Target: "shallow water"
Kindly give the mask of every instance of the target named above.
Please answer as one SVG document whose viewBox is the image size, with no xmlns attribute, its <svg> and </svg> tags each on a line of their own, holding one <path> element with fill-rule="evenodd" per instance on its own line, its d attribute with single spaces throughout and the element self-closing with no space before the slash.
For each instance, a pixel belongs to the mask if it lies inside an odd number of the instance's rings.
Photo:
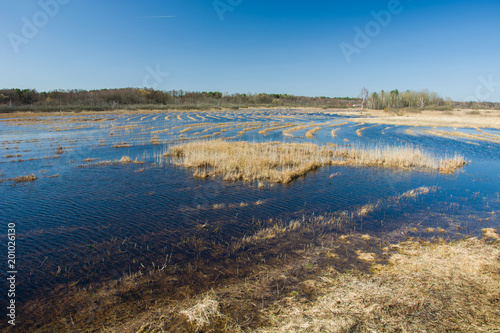
<svg viewBox="0 0 500 333">
<path fill-rule="evenodd" d="M 477 140 L 439 137 L 406 131 L 410 127 L 349 123 L 349 117 L 317 113 L 301 114 L 290 110 L 274 111 L 258 110 L 254 112 L 206 112 L 170 114 L 150 114 L 46 117 L 30 120 L 0 121 L 0 179 L 33 174 L 39 178 L 34 182 L 18 183 L 7 181 L 0 183 L 0 194 L 2 210 L 1 222 L 5 235 L 8 222 L 15 222 L 17 234 L 18 293 L 20 302 L 29 297 L 39 297 L 60 283 L 77 283 L 81 285 L 120 277 L 128 273 L 163 265 L 175 252 L 177 262 L 184 263 L 197 254 L 182 245 L 195 239 L 201 239 L 204 247 L 228 243 L 258 230 L 262 221 L 300 218 L 305 215 L 350 211 L 367 204 L 378 206 L 351 227 L 358 231 L 388 234 L 405 226 L 419 227 L 411 235 L 457 237 L 461 234 L 477 235 L 484 227 L 497 227 L 500 210 L 500 144 Z M 220 179 L 203 180 L 192 178 L 192 171 L 177 167 L 162 156 L 171 144 L 207 136 L 212 138 L 225 137 L 233 140 L 329 143 L 370 147 L 377 145 L 413 145 L 439 156 L 463 154 L 471 163 L 453 175 L 377 168 L 342 167 L 335 166 L 323 168 L 289 184 L 264 185 L 227 182 Z M 301 125 L 323 124 L 313 139 L 303 137 L 310 128 L 292 132 L 293 137 L 283 135 L 280 128 L 263 135 L 258 132 L 264 128 L 293 124 Z M 421 186 L 437 186 L 437 191 L 415 198 L 394 199 L 403 193 Z M 128 164 L 92 165 L 104 161 L 118 161 L 124 154 L 144 164 Z M 445 234 L 435 234 L 423 232 L 428 227 L 444 229 Z M 264 126 L 237 136 L 244 127 Z M 120 148 L 112 147 L 125 143 L 131 146 Z M 333 128 L 338 129 L 333 139 L 330 133 Z M 348 123 L 337 128 L 330 125 Z M 364 127 L 360 134 L 355 131 Z"/>
</svg>

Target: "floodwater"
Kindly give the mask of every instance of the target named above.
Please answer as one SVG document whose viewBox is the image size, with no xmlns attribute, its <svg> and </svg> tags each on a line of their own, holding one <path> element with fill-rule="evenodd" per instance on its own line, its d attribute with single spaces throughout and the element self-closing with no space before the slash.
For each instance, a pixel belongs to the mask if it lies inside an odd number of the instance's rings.
<svg viewBox="0 0 500 333">
<path fill-rule="evenodd" d="M 7 223 L 16 224 L 17 287 L 18 301 L 41 297 L 60 284 L 84 284 L 114 279 L 141 270 L 154 269 L 172 261 L 184 264 L 199 254 L 184 246 L 193 239 L 202 239 L 205 248 L 213 244 L 225 244 L 256 232 L 262 224 L 258 221 L 297 219 L 306 216 L 353 210 L 370 203 L 377 207 L 352 225 L 353 230 L 380 235 L 399 235 L 405 226 L 417 227 L 412 236 L 454 238 L 463 235 L 479 235 L 482 228 L 498 227 L 500 210 L 500 144 L 470 139 L 437 137 L 412 131 L 406 126 L 360 124 L 350 121 L 349 117 L 325 113 L 301 113 L 291 110 L 274 111 L 254 110 L 227 112 L 193 112 L 162 114 L 118 114 L 91 116 L 64 116 L 0 120 L 0 178 L 0 182 L 2 245 L 6 254 Z M 342 166 L 325 167 L 287 185 L 228 182 L 218 179 L 195 179 L 192 171 L 178 167 L 162 155 L 170 145 L 198 138 L 222 138 L 231 140 L 305 142 L 369 147 L 379 145 L 412 145 L 439 156 L 463 155 L 471 163 L 451 176 L 430 172 Z M 436 187 L 435 191 L 413 198 L 394 199 L 405 192 L 422 186 Z M 293 136 L 283 135 L 284 127 L 260 135 L 260 130 L 293 124 L 312 127 L 292 132 Z M 9 179 L 33 174 L 39 179 L 31 182 L 14 182 Z M 117 162 L 124 155 L 142 163 L 121 164 Z M 310 139 L 304 137 L 306 131 L 317 126 L 322 128 Z M 441 228 L 441 233 L 424 232 L 426 228 Z M 483 129 L 489 134 L 500 135 L 499 130 Z M 333 138 L 331 129 L 337 129 Z"/>
</svg>

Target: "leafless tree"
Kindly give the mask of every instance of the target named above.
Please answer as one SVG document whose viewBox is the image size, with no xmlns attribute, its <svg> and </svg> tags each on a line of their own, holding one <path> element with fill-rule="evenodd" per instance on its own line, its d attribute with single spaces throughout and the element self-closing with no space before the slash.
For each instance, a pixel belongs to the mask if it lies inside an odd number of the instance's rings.
<svg viewBox="0 0 500 333">
<path fill-rule="evenodd" d="M 360 96 L 362 100 L 362 104 L 361 113 L 362 113 L 367 101 L 369 93 L 367 89 L 364 86 L 361 92 Z"/>
</svg>

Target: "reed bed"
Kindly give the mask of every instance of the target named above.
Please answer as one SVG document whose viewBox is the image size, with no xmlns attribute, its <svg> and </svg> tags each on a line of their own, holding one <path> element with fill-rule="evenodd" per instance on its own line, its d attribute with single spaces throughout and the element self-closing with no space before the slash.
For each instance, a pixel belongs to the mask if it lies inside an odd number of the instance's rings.
<svg viewBox="0 0 500 333">
<path fill-rule="evenodd" d="M 463 156 L 456 155 L 452 158 L 440 159 L 411 146 L 388 147 L 379 147 L 371 149 L 321 146 L 307 143 L 283 143 L 279 142 L 253 143 L 244 141 L 230 142 L 223 139 L 206 141 L 195 141 L 172 146 L 165 155 L 175 158 L 174 163 L 184 167 L 197 169 L 194 175 L 201 178 L 223 176 L 225 180 L 232 181 L 242 180 L 247 181 L 259 180 L 277 183 L 288 183 L 314 170 L 326 165 L 347 165 L 389 167 L 393 168 L 434 170 L 444 173 L 452 173 L 466 164 Z"/>
<path fill-rule="evenodd" d="M 370 127 L 363 127 L 357 130 L 356 131 L 357 136 L 361 137 L 362 136 L 363 136 L 362 132 L 366 129 Z"/>
<path fill-rule="evenodd" d="M 288 128 L 295 126 L 294 124 L 285 124 L 287 125 L 283 125 L 271 127 L 265 128 L 258 132 L 262 135 L 266 135 L 270 132 L 276 130 Z"/>
<path fill-rule="evenodd" d="M 452 138 L 459 138 L 476 140 L 493 142 L 496 143 L 500 143 L 500 136 L 495 135 L 483 132 L 479 134 L 466 133 L 457 131 L 435 130 L 419 130 L 423 133 L 441 137 Z"/>
<path fill-rule="evenodd" d="M 316 127 L 312 129 L 311 129 L 305 133 L 305 137 L 310 139 L 313 138 L 314 138 L 315 134 L 323 128 L 321 127 Z"/>
<path fill-rule="evenodd" d="M 304 144 L 287 144 L 276 142 L 267 143 L 231 142 L 221 139 L 209 141 L 196 141 L 171 147 L 166 155 L 179 158 L 178 164 L 188 168 L 195 168 L 199 169 L 194 175 L 203 178 L 223 175 L 225 180 L 243 180 L 247 181 L 262 180 L 279 183 L 287 183 L 313 170 L 330 163 L 330 159 L 326 153 L 316 145 Z"/>
<path fill-rule="evenodd" d="M 294 136 L 292 133 L 300 130 L 309 128 L 315 126 L 315 124 L 311 125 L 305 125 L 295 126 L 291 128 L 289 128 L 283 131 L 283 135 L 288 136 Z"/>
<path fill-rule="evenodd" d="M 320 124 L 316 123 L 318 124 L 301 125 L 297 125 L 287 129 L 282 132 L 284 134 L 282 135 L 289 136 L 293 137 L 295 136 L 291 133 L 301 130 L 306 129 L 313 127 L 317 127 L 321 125 L 328 125 L 328 123 L 322 123 Z M 309 130 L 306 134 L 306 137 L 308 132 L 309 134 Z"/>
<path fill-rule="evenodd" d="M 253 127 L 249 127 L 245 128 L 238 132 L 237 136 L 241 136 L 245 134 L 247 132 L 258 129 L 262 128 L 262 126 L 255 126 Z"/>
</svg>

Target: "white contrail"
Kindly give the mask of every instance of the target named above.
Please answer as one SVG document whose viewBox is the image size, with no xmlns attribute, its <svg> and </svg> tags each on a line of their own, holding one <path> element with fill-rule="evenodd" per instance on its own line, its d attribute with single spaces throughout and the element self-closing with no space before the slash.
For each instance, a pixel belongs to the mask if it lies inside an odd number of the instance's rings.
<svg viewBox="0 0 500 333">
<path fill-rule="evenodd" d="M 170 16 L 148 16 L 138 17 L 141 18 L 172 18 L 177 17 L 172 15 Z"/>
</svg>

